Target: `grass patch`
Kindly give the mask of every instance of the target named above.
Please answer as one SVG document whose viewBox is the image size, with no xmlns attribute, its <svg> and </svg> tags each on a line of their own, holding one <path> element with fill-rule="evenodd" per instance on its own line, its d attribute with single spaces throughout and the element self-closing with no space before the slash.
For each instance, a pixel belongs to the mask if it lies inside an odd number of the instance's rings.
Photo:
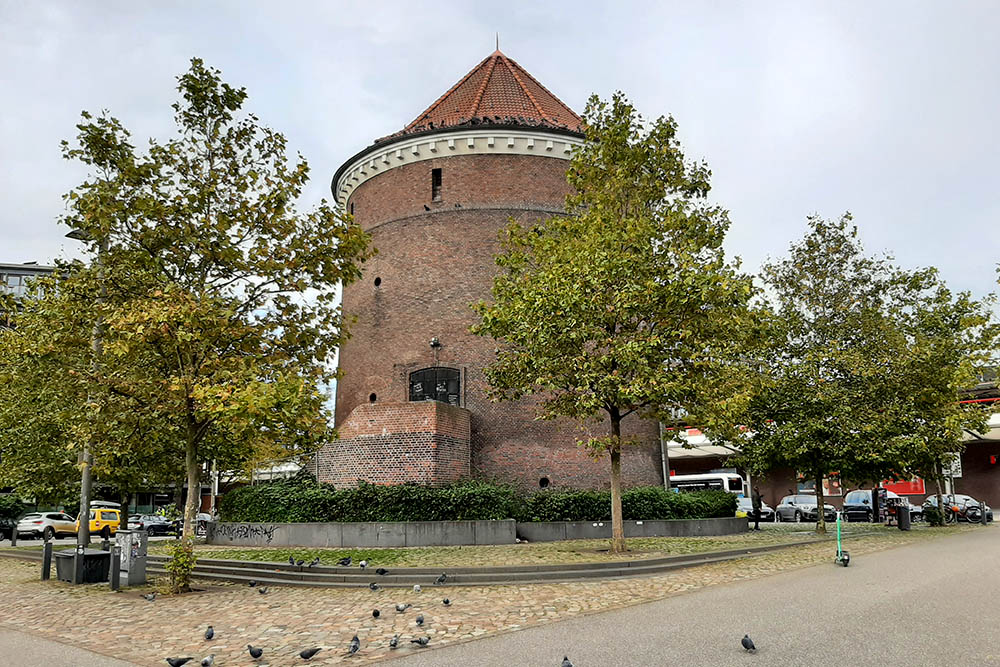
<svg viewBox="0 0 1000 667">
<path fill-rule="evenodd" d="M 196 545 L 197 557 L 265 562 L 286 562 L 290 556 L 308 563 L 318 556 L 322 565 L 335 566 L 340 558 L 351 556 L 355 568 L 361 559 L 367 560 L 372 568 L 380 566 L 413 567 L 458 567 L 527 565 L 637 560 L 802 542 L 818 541 L 824 538 L 816 535 L 809 525 L 770 525 L 764 530 L 727 536 L 695 537 L 628 538 L 629 553 L 625 554 L 608 553 L 608 539 L 482 546 L 425 547 L 376 549 L 231 547 L 208 545 Z M 898 533 L 895 528 L 887 529 L 864 524 L 843 527 L 847 536 L 893 531 Z M 825 538 L 830 539 L 836 532 L 831 532 Z M 156 553 L 156 547 L 151 547 L 151 553 Z"/>
</svg>

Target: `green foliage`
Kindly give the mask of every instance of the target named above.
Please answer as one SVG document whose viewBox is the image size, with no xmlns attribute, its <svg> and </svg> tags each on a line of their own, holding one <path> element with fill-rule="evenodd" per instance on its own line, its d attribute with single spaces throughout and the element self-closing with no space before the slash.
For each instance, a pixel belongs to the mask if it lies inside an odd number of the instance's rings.
<svg viewBox="0 0 1000 667">
<path fill-rule="evenodd" d="M 518 497 L 513 487 L 472 481 L 437 487 L 428 487 L 412 484 L 385 486 L 362 483 L 356 488 L 337 490 L 331 484 L 321 484 L 311 480 L 283 480 L 241 487 L 224 495 L 219 504 L 220 518 L 224 521 L 283 522 L 351 521 L 412 521 L 501 519 L 511 517 Z"/>
<path fill-rule="evenodd" d="M 164 568 L 169 574 L 168 582 L 169 592 L 174 594 L 190 591 L 191 576 L 197 562 L 194 554 L 193 541 L 188 539 L 174 541 L 166 548 L 170 559 L 164 563 Z"/>
<path fill-rule="evenodd" d="M 914 472 L 932 480 L 947 454 L 958 450 L 963 428 L 981 426 L 986 414 L 957 403 L 960 390 L 974 384 L 975 366 L 989 359 L 997 340 L 996 326 L 990 324 L 990 301 L 975 302 L 965 293 L 954 295 L 943 285 L 934 269 L 906 271 L 895 266 L 890 256 L 866 256 L 849 213 L 834 222 L 811 216 L 807 235 L 791 247 L 788 257 L 764 266 L 763 277 L 775 314 L 759 364 L 764 380 L 749 406 L 742 462 L 757 474 L 775 467 L 789 467 L 816 481 L 817 492 L 823 491 L 819 480 L 832 472 L 853 480 L 905 479 Z"/>
<path fill-rule="evenodd" d="M 212 460 L 222 469 L 252 468 L 261 461 L 308 454 L 332 437 L 325 390 L 337 376 L 332 360 L 344 333 L 337 288 L 356 279 L 369 253 L 366 236 L 349 216 L 323 202 L 304 212 L 297 203 L 309 178 L 309 166 L 301 156 L 289 159 L 285 138 L 242 109 L 248 93 L 222 81 L 220 72 L 193 58 L 189 71 L 178 78 L 179 101 L 173 105 L 177 134 L 166 142 L 150 140 L 144 150 L 137 150 L 126 127 L 108 114 L 83 114 L 74 144 L 63 142 L 64 156 L 88 167 L 88 178 L 65 196 L 68 212 L 63 221 L 86 236 L 95 260 L 92 266 L 74 266 L 54 277 L 58 287 L 47 292 L 47 303 L 65 301 L 63 322 L 54 316 L 55 334 L 40 326 L 18 329 L 39 358 L 50 359 L 50 379 L 36 371 L 43 391 L 60 392 L 65 383 L 74 391 L 56 403 L 75 419 L 55 419 L 50 433 L 42 433 L 43 419 L 36 419 L 36 442 L 48 437 L 47 459 L 73 462 L 82 442 L 109 442 L 103 452 L 95 451 L 95 475 L 123 473 L 124 481 L 148 482 L 141 474 L 173 465 L 172 482 L 181 468 L 189 488 L 198 488 L 203 467 Z M 185 512 L 185 536 L 191 535 L 199 495 L 190 494 Z M 150 441 L 150 448 L 119 447 L 118 434 L 124 443 Z M 19 403 L 38 400 L 31 387 Z M 89 346 L 91 333 L 99 333 L 102 345 Z"/>
<path fill-rule="evenodd" d="M 0 494 L 0 520 L 10 520 L 19 518 L 21 514 L 25 512 L 26 508 L 20 497 L 15 494 Z"/>
<path fill-rule="evenodd" d="M 539 418 L 569 417 L 585 422 L 608 418 L 606 437 L 594 437 L 588 444 L 599 454 L 610 453 L 614 552 L 622 549 L 620 478 L 621 420 L 632 414 L 650 416 L 681 411 L 694 416 L 710 435 L 719 423 L 731 428 L 732 420 L 701 421 L 705 417 L 741 401 L 737 382 L 707 401 L 708 389 L 732 378 L 746 337 L 751 279 L 725 258 L 722 244 L 730 223 L 726 210 L 708 201 L 710 171 L 706 165 L 686 160 L 677 137 L 677 125 L 671 117 L 646 122 L 620 92 L 609 103 L 592 96 L 584 115 L 586 140 L 573 157 L 567 176 L 574 192 L 567 197 L 565 213 L 526 227 L 513 221 L 501 237 L 502 253 L 495 259 L 501 270 L 493 281 L 492 302 L 473 306 L 481 319 L 472 332 L 498 340 L 497 360 L 485 370 L 494 398 L 517 399 L 529 394 L 541 394 Z"/>
<path fill-rule="evenodd" d="M 332 485 L 300 480 L 284 480 L 241 487 L 224 495 L 219 506 L 221 520 L 237 522 L 361 522 L 476 520 L 515 519 L 519 521 L 610 520 L 610 494 L 606 491 L 544 491 L 525 496 L 510 486 L 471 481 L 440 487 L 409 485 L 381 486 L 362 483 L 356 488 L 336 491 Z M 704 518 L 734 516 L 736 508 L 736 496 L 719 490 L 678 494 L 656 487 L 639 487 L 623 492 L 624 518 L 638 520 Z"/>
<path fill-rule="evenodd" d="M 622 494 L 623 520 L 657 520 L 731 517 L 735 515 L 737 502 L 735 495 L 722 491 L 702 491 L 686 493 L 675 493 L 659 487 L 637 487 L 626 491 Z M 586 491 L 544 491 L 531 495 L 525 499 L 517 518 L 522 521 L 605 521 L 610 519 L 610 492 Z"/>
<path fill-rule="evenodd" d="M 944 525 L 944 515 L 939 508 L 932 506 L 925 506 L 923 509 L 923 517 L 930 527 L 939 527 Z"/>
</svg>

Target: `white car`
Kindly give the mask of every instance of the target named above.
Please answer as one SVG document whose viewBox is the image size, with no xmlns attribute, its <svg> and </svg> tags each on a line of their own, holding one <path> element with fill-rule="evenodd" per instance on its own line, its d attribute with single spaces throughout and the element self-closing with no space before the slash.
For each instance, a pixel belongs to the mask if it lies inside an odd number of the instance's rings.
<svg viewBox="0 0 1000 667">
<path fill-rule="evenodd" d="M 76 536 L 75 518 L 61 512 L 46 512 L 44 513 L 33 513 L 25 515 L 18 521 L 17 530 L 19 536 L 24 535 L 39 538 L 52 539 L 59 536 Z"/>
</svg>

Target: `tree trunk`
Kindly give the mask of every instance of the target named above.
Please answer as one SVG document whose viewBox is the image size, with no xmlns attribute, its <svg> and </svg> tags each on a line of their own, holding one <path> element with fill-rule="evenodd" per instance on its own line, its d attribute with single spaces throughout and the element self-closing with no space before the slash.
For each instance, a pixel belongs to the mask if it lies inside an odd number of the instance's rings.
<svg viewBox="0 0 1000 667">
<path fill-rule="evenodd" d="M 822 534 L 826 534 L 826 524 L 824 512 L 825 507 L 825 499 L 822 482 L 822 475 L 817 475 L 816 482 L 817 516 L 817 520 L 816 533 Z"/>
<path fill-rule="evenodd" d="M 611 492 L 612 514 L 612 530 L 611 553 L 621 553 L 626 551 L 626 545 L 623 526 L 623 517 L 621 495 L 621 468 L 620 417 L 616 411 L 611 412 L 611 424 L 614 441 L 610 454 L 611 464 Z"/>
<path fill-rule="evenodd" d="M 200 470 L 194 433 L 190 432 L 186 443 L 185 462 L 187 477 L 187 498 L 185 507 L 182 539 L 193 539 L 195 534 L 196 517 L 200 504 L 201 497 L 200 490 Z"/>
</svg>

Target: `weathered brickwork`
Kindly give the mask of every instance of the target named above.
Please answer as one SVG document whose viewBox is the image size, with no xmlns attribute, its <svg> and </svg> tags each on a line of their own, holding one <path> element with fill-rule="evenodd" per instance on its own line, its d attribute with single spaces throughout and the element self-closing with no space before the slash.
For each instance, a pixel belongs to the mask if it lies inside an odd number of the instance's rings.
<svg viewBox="0 0 1000 667">
<path fill-rule="evenodd" d="M 365 265 L 362 279 L 344 289 L 344 311 L 357 319 L 351 325 L 351 339 L 342 347 L 336 411 L 341 437 L 351 441 L 338 444 L 337 460 L 344 462 L 346 448 L 359 446 L 351 430 L 358 422 L 357 406 L 404 403 L 409 397 L 409 372 L 436 365 L 460 369 L 462 378 L 460 405 L 468 410 L 471 421 L 470 473 L 475 477 L 511 481 L 526 488 L 553 487 L 599 488 L 608 486 L 608 459 L 594 460 L 576 443 L 593 433 L 606 434 L 607 424 L 596 424 L 584 432 L 571 420 L 535 421 L 535 400 L 496 403 L 489 401 L 482 369 L 494 359 L 496 342 L 469 334 L 468 327 L 476 321 L 469 304 L 489 297 L 499 245 L 498 234 L 512 217 L 525 225 L 561 210 L 568 190 L 565 159 L 511 155 L 474 155 L 429 160 L 387 171 L 361 184 L 350 199 L 356 219 L 370 233 L 378 254 Z M 629 418 L 623 431 L 640 442 L 623 454 L 623 474 L 627 485 L 662 483 L 656 422 Z M 359 478 L 389 481 L 399 478 L 392 466 L 414 443 L 369 440 L 354 459 L 369 471 Z M 441 201 L 432 201 L 431 169 L 442 169 Z M 360 473 L 354 468 L 344 474 L 322 473 L 323 478 L 355 479 Z M 329 469 L 332 450 L 324 452 L 320 467 Z M 437 338 L 441 347 L 431 348 L 430 339 Z M 376 475 L 370 466 L 384 468 Z"/>
<path fill-rule="evenodd" d="M 362 405 L 356 408 L 339 428 L 340 439 L 323 448 L 317 455 L 317 473 L 319 481 L 332 483 L 338 487 L 353 487 L 361 480 L 375 484 L 396 484 L 413 481 L 423 484 L 434 485 L 457 481 L 470 476 L 470 452 L 469 413 L 464 409 L 437 402 Z"/>
</svg>

